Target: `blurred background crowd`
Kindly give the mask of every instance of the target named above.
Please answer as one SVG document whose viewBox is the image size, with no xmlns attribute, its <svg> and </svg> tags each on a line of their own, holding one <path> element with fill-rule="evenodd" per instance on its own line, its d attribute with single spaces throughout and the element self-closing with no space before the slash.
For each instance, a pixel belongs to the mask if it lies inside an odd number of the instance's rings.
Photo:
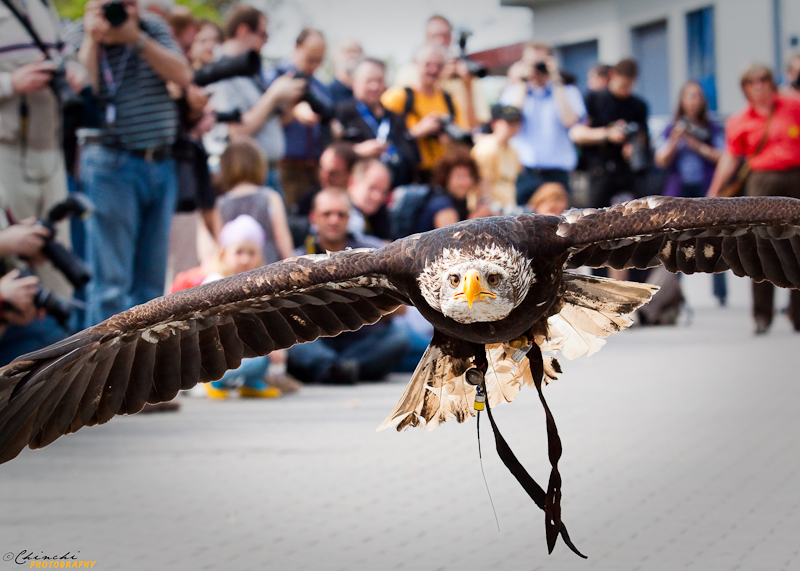
<svg viewBox="0 0 800 571">
<path fill-rule="evenodd" d="M 723 124 L 710 110 L 705 87 L 694 80 L 681 86 L 673 116 L 664 125 L 650 118 L 648 102 L 635 93 L 641 69 L 633 58 L 593 65 L 583 78 L 561 65 L 548 42 L 528 41 L 494 94 L 481 87 L 489 69 L 467 53 L 468 32 L 457 33 L 445 15 L 420 16 L 419 30 L 408 30 L 409 45 L 418 45 L 412 61 L 393 67 L 363 51 L 355 26 L 350 37 L 331 46 L 320 29 L 298 29 L 293 50 L 275 62 L 262 57 L 269 35 L 268 15 L 248 4 L 231 4 L 217 20 L 198 18 L 189 8 L 163 0 L 89 0 L 78 20 L 64 23 L 47 0 L 3 0 L 0 9 L 0 281 L 0 365 L 140 303 L 293 256 L 382 245 L 394 239 L 478 217 L 532 212 L 557 216 L 570 207 L 603 207 L 640 196 L 800 195 L 800 55 L 789 58 L 783 79 L 758 62 L 745 65 L 739 82 L 747 105 Z M 433 333 L 413 307 L 357 331 L 252 359 L 201 391 L 213 398 L 241 397 L 272 398 L 308 382 L 343 384 L 382 379 L 391 371 L 411 371 Z M 663 291 L 640 312 L 643 325 L 675 324 L 683 303 L 678 277 L 656 272 L 611 272 L 613 277 L 659 283 Z M 773 287 L 753 284 L 755 333 L 767 333 L 773 317 Z M 713 293 L 724 307 L 727 294 L 724 274 L 713 276 Z M 800 302 L 793 293 L 788 315 L 800 331 Z"/>
</svg>

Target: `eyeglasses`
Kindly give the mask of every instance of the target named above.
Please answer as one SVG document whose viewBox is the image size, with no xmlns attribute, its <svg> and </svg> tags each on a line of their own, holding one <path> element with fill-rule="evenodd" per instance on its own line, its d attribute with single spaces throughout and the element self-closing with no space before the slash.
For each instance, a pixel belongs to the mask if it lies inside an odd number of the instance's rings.
<svg viewBox="0 0 800 571">
<path fill-rule="evenodd" d="M 317 214 L 322 217 L 327 218 L 334 216 L 341 218 L 347 218 L 349 214 L 347 211 L 324 211 Z"/>
<path fill-rule="evenodd" d="M 759 76 L 757 77 L 752 77 L 745 80 L 744 83 L 747 84 L 766 83 L 770 81 L 770 78 L 767 76 Z"/>
</svg>

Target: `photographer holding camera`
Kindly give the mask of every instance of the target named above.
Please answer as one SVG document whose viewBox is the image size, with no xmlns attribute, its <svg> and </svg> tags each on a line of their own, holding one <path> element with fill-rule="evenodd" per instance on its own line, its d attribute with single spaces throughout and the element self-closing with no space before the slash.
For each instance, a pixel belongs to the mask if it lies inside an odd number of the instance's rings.
<svg viewBox="0 0 800 571">
<path fill-rule="evenodd" d="M 428 43 L 419 48 L 415 56 L 418 75 L 409 87 L 393 87 L 385 91 L 381 98 L 381 102 L 387 111 L 404 117 L 409 132 L 416 141 L 420 153 L 419 176 L 421 182 L 428 183 L 431 177 L 433 168 L 437 161 L 446 154 L 447 147 L 455 142 L 463 142 L 470 134 L 462 130 L 461 126 L 474 127 L 469 122 L 467 114 L 440 85 L 445 64 L 446 52 L 442 46 L 436 43 Z M 471 106 L 471 97 L 468 102 Z"/>
<path fill-rule="evenodd" d="M 648 126 L 648 108 L 644 101 L 633 94 L 633 88 L 638 76 L 638 65 L 634 59 L 623 59 L 610 70 L 608 84 L 606 90 L 590 92 L 586 97 L 587 120 L 574 126 L 569 133 L 572 140 L 581 147 L 589 174 L 590 207 L 607 207 L 614 202 L 635 198 L 641 195 L 647 168 L 650 162 L 650 150 Z"/>
<path fill-rule="evenodd" d="M 565 85 L 550 46 L 544 43 L 534 41 L 528 44 L 523 53 L 523 60 L 526 66 L 525 84 L 508 86 L 501 95 L 500 104 L 517 107 L 522 111 L 523 119 L 521 130 L 511 141 L 511 146 L 515 149 L 524 168 L 517 178 L 516 187 L 517 204 L 525 205 L 541 185 L 549 182 L 558 184 L 569 192 L 569 172 L 577 166 L 577 153 L 568 133 L 570 128 L 585 117 L 586 111 L 580 91 L 574 85 Z"/>
<path fill-rule="evenodd" d="M 15 266 L 12 257 L 17 256 L 24 257 L 31 261 L 40 261 L 42 257 L 40 252 L 46 241 L 51 235 L 50 230 L 42 226 L 34 224 L 34 219 L 28 219 L 24 223 L 10 225 L 4 213 L 0 210 L 0 269 L 0 365 L 4 365 L 23 353 L 46 346 L 36 342 L 29 344 L 31 340 L 28 335 L 20 335 L 34 320 L 43 316 L 43 311 L 38 308 L 35 302 L 35 295 L 41 286 L 38 277 L 31 275 L 24 276 Z M 26 337 L 24 344 L 20 345 L 20 337 Z M 56 337 L 45 341 L 57 341 L 60 337 Z M 5 335 L 10 328 L 13 335 Z"/>
<path fill-rule="evenodd" d="M 3 0 L 0 4 L 0 170 L 0 209 L 7 210 L 14 219 L 43 218 L 47 210 L 67 196 L 67 185 L 64 153 L 62 147 L 62 106 L 81 89 L 85 73 L 75 60 L 64 61 L 59 22 L 53 6 L 43 0 Z M 69 284 L 45 262 L 38 270 L 48 286 L 65 294 L 70 291 Z M 64 223 L 59 239 L 66 241 L 69 233 Z"/>
<path fill-rule="evenodd" d="M 69 34 L 69 41 L 86 67 L 99 102 L 103 119 L 102 127 L 85 137 L 80 156 L 80 180 L 83 190 L 95 205 L 95 215 L 88 220 L 86 254 L 93 278 L 87 289 L 86 326 L 90 326 L 132 306 L 161 295 L 164 288 L 170 223 L 175 207 L 177 189 L 175 164 L 171 155 L 178 127 L 177 109 L 167 89 L 167 81 L 185 88 L 192 80 L 192 71 L 166 24 L 160 17 L 147 13 L 139 14 L 137 0 L 88 0 L 84 17 Z"/>
<path fill-rule="evenodd" d="M 270 88 L 279 80 L 287 76 L 305 81 L 305 87 L 299 99 L 287 110 L 284 131 L 286 139 L 286 153 L 280 164 L 281 184 L 287 207 L 294 205 L 305 195 L 319 187 L 318 173 L 319 161 L 323 151 L 330 142 L 332 137 L 330 121 L 334 118 L 334 104 L 327 87 L 313 76 L 325 57 L 326 43 L 322 33 L 315 29 L 305 28 L 298 34 L 293 52 L 288 61 L 265 73 Z"/>
<path fill-rule="evenodd" d="M 225 145 L 209 144 L 239 136 L 253 136 L 270 161 L 270 181 L 262 181 L 272 186 L 277 186 L 277 164 L 285 155 L 286 143 L 281 118 L 284 108 L 300 100 L 306 85 L 305 80 L 293 78 L 293 74 L 286 74 L 267 85 L 259 66 L 259 72 L 253 75 L 232 77 L 211 84 L 207 90 L 212 93 L 210 101 L 220 122 L 205 139 L 210 153 L 215 146 L 220 155 Z M 225 40 L 220 50 L 225 58 L 236 58 L 248 53 L 260 53 L 268 38 L 267 27 L 268 21 L 266 15 L 252 6 L 241 4 L 231 10 L 224 24 Z M 239 121 L 224 122 L 224 116 L 239 111 Z"/>
</svg>

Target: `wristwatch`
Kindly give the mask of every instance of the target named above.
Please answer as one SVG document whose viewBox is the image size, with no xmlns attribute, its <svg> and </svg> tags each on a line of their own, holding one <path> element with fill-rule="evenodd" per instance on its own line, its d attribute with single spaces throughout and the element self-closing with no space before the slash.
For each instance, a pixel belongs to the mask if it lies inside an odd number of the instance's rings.
<svg viewBox="0 0 800 571">
<path fill-rule="evenodd" d="M 144 51 L 148 37 L 148 35 L 142 30 L 139 37 L 133 44 L 133 50 L 138 56 Z"/>
</svg>

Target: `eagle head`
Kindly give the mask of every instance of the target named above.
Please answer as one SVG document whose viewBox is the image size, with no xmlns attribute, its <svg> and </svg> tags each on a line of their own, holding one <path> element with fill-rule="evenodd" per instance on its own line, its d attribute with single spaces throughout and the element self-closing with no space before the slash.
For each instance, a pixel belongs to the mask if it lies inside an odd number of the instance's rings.
<svg viewBox="0 0 800 571">
<path fill-rule="evenodd" d="M 515 249 L 496 246 L 489 246 L 469 250 L 455 249 L 445 249 L 441 256 L 426 266 L 418 278 L 421 293 L 430 306 L 459 323 L 494 322 L 505 318 L 522 302 L 536 277 L 530 267 L 530 261 Z"/>
</svg>

